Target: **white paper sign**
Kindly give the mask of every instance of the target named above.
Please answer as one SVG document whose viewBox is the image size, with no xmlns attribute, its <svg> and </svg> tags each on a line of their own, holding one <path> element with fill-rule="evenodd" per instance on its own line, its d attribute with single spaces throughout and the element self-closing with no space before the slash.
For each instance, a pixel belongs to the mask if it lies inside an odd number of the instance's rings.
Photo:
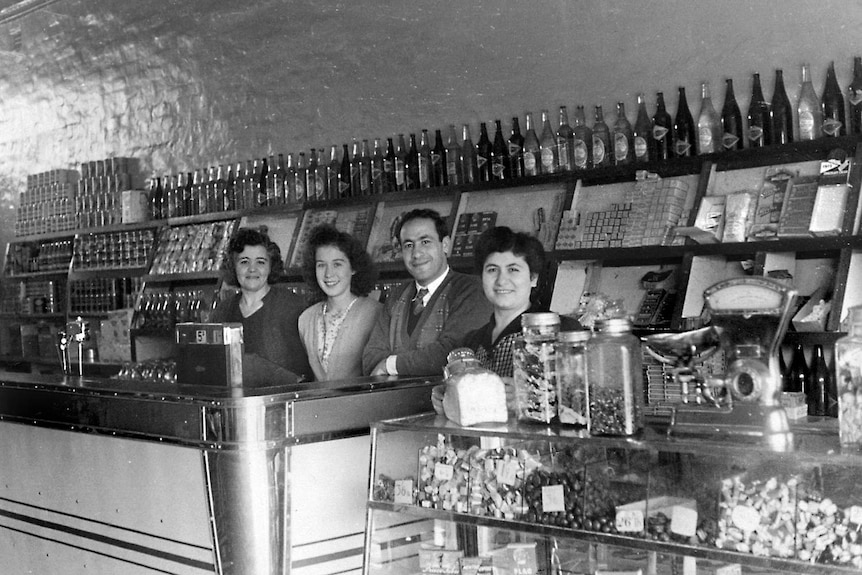
<svg viewBox="0 0 862 575">
<path fill-rule="evenodd" d="M 436 462 L 434 469 L 434 475 L 435 479 L 442 481 L 446 481 L 450 480 L 453 476 L 454 470 L 453 466 L 444 463 Z"/>
<path fill-rule="evenodd" d="M 542 486 L 542 509 L 544 513 L 555 512 L 561 512 L 565 511 L 564 494 L 564 490 L 562 485 L 554 485 L 550 486 Z"/>
<path fill-rule="evenodd" d="M 638 509 L 617 509 L 615 519 L 615 525 L 617 530 L 622 533 L 641 532 L 644 530 L 644 515 L 642 510 Z"/>
<path fill-rule="evenodd" d="M 685 537 L 690 537 L 696 534 L 698 518 L 698 514 L 696 510 L 687 507 L 675 505 L 672 510 L 670 525 L 671 532 Z"/>
<path fill-rule="evenodd" d="M 395 480 L 394 497 L 394 502 L 400 504 L 413 504 L 413 480 L 410 479 Z"/>
</svg>

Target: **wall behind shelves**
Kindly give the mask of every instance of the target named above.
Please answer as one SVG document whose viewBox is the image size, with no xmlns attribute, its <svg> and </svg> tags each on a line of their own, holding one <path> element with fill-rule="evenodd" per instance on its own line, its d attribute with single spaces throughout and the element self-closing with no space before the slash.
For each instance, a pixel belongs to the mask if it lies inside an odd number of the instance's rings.
<svg viewBox="0 0 862 575">
<path fill-rule="evenodd" d="M 780 4 L 742 0 L 641 2 L 634 0 L 462 1 L 382 2 L 371 0 L 265 0 L 244 3 L 231 0 L 54 0 L 45 7 L 0 24 L 0 250 L 12 237 L 15 205 L 27 174 L 115 155 L 140 157 L 144 174 L 186 170 L 278 152 L 295 151 L 369 138 L 469 122 L 477 139 L 479 122 L 503 118 L 507 134 L 509 117 L 565 104 L 604 105 L 607 119 L 614 118 L 613 103 L 623 100 L 633 118 L 636 92 L 646 91 L 652 114 L 655 91 L 665 90 L 673 114 L 678 84 L 685 85 L 694 114 L 699 107 L 699 81 L 710 80 L 719 103 L 723 100 L 723 78 L 732 76 L 743 111 L 747 104 L 752 71 L 761 72 L 767 97 L 771 97 L 774 68 L 783 67 L 792 100 L 798 92 L 800 63 L 811 62 L 816 89 L 821 91 L 827 63 L 835 59 L 842 87 L 850 81 L 851 56 L 860 52 L 853 33 L 862 26 L 862 11 L 853 0 L 786 0 Z"/>
</svg>

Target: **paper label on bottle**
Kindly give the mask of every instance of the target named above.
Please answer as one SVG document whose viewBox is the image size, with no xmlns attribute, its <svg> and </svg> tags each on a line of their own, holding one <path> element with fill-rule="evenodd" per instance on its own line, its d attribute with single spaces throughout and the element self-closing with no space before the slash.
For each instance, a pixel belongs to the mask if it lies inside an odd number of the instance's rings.
<svg viewBox="0 0 862 575">
<path fill-rule="evenodd" d="M 618 162 L 623 161 L 626 159 L 629 149 L 628 137 L 623 133 L 614 133 L 614 148 L 615 160 Z"/>
<path fill-rule="evenodd" d="M 605 147 L 604 141 L 599 137 L 593 136 L 593 161 L 594 165 L 598 166 L 604 161 L 606 152 Z"/>
<path fill-rule="evenodd" d="M 570 158 L 569 148 L 568 144 L 564 139 L 560 139 L 558 142 L 559 160 L 560 166 L 563 170 L 568 171 L 571 169 L 570 162 L 569 158 Z"/>
<path fill-rule="evenodd" d="M 405 166 L 403 161 L 396 160 L 395 165 L 395 174 L 396 186 L 402 187 L 405 183 Z"/>
<path fill-rule="evenodd" d="M 399 504 L 413 504 L 413 479 L 403 479 L 401 480 L 396 480 L 394 490 L 394 503 Z"/>
<path fill-rule="evenodd" d="M 731 512 L 731 517 L 733 524 L 744 532 L 750 532 L 757 528 L 760 523 L 760 513 L 753 508 L 745 505 L 736 505 Z"/>
<path fill-rule="evenodd" d="M 652 131 L 654 139 L 659 141 L 663 140 L 666 136 L 669 130 L 662 126 L 654 126 Z"/>
<path fill-rule="evenodd" d="M 548 173 L 552 173 L 554 169 L 554 151 L 550 148 L 541 148 L 541 161 L 543 169 Z"/>
<path fill-rule="evenodd" d="M 584 170 L 587 166 L 588 158 L 588 149 L 585 141 L 579 139 L 575 141 L 573 151 L 575 166 Z"/>
<path fill-rule="evenodd" d="M 457 178 L 458 172 L 458 164 L 456 160 L 451 160 L 447 162 L 447 172 L 449 176 L 451 184 Z"/>
<path fill-rule="evenodd" d="M 492 170 L 494 177 L 498 179 L 502 179 L 505 175 L 505 165 L 502 157 L 495 157 L 492 166 Z"/>
<path fill-rule="evenodd" d="M 634 145 L 635 157 L 639 159 L 647 157 L 648 153 L 648 146 L 647 141 L 644 137 L 640 136 L 636 136 L 634 139 Z"/>
<path fill-rule="evenodd" d="M 526 175 L 537 175 L 537 166 L 536 157 L 535 153 L 531 152 L 524 152 L 524 159 L 525 169 Z"/>
<path fill-rule="evenodd" d="M 739 139 L 735 134 L 724 132 L 722 139 L 722 144 L 725 149 L 731 149 L 735 148 Z"/>
<path fill-rule="evenodd" d="M 813 139 L 817 136 L 814 133 L 814 116 L 810 110 L 799 110 L 799 125 L 800 139 Z"/>
<path fill-rule="evenodd" d="M 325 180 L 321 178 L 317 178 L 315 182 L 315 193 L 317 199 L 325 199 Z"/>
<path fill-rule="evenodd" d="M 565 512 L 564 495 L 564 490 L 563 485 L 542 486 L 542 510 L 544 513 L 559 512 Z"/>
<path fill-rule="evenodd" d="M 432 165 L 440 165 L 442 161 L 442 156 L 441 154 L 432 152 L 430 155 Z"/>
<path fill-rule="evenodd" d="M 644 515 L 642 510 L 638 509 L 621 509 L 616 511 L 615 520 L 615 525 L 617 530 L 622 533 L 642 532 L 644 529 Z"/>
<path fill-rule="evenodd" d="M 476 156 L 477 160 L 477 164 L 480 170 L 481 170 L 484 165 L 488 162 L 487 158 L 481 155 Z"/>
<path fill-rule="evenodd" d="M 419 180 L 420 184 L 427 185 L 429 181 L 429 168 L 430 168 L 428 159 L 424 156 L 420 156 L 418 163 L 419 171 Z"/>
<path fill-rule="evenodd" d="M 305 182 L 301 178 L 297 178 L 295 185 L 295 197 L 296 201 L 300 202 L 305 200 L 306 196 L 305 187 Z"/>
<path fill-rule="evenodd" d="M 520 145 L 514 142 L 508 142 L 508 149 L 509 155 L 514 157 L 520 155 L 522 148 Z"/>
<path fill-rule="evenodd" d="M 683 139 L 675 142 L 674 148 L 676 156 L 681 157 L 688 156 L 690 152 L 691 146 L 690 141 Z"/>
<path fill-rule="evenodd" d="M 453 466 L 440 462 L 436 462 L 434 468 L 434 475 L 435 479 L 442 481 L 446 481 L 451 480 L 454 474 L 454 470 Z"/>
<path fill-rule="evenodd" d="M 339 181 L 339 186 L 338 184 L 339 191 L 339 195 L 343 196 L 349 189 L 349 184 L 340 180 Z"/>
<path fill-rule="evenodd" d="M 711 153 L 715 151 L 713 137 L 711 128 L 704 126 L 699 129 L 698 134 L 698 145 L 699 153 L 702 154 Z"/>
<path fill-rule="evenodd" d="M 383 166 L 383 171 L 386 173 L 392 173 L 394 169 L 394 163 L 389 159 L 384 159 Z"/>
<path fill-rule="evenodd" d="M 760 142 L 763 136 L 763 128 L 759 126 L 750 126 L 748 130 L 748 138 L 751 142 L 756 143 Z"/>
<path fill-rule="evenodd" d="M 840 121 L 832 118 L 824 120 L 822 128 L 823 133 L 828 136 L 835 136 L 839 135 L 840 130 L 843 125 Z"/>
</svg>

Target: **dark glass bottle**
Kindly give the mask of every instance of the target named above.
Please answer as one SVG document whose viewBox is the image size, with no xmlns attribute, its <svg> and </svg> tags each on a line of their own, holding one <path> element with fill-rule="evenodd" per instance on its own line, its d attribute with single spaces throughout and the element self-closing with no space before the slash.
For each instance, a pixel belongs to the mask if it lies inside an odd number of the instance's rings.
<svg viewBox="0 0 862 575">
<path fill-rule="evenodd" d="M 269 170 L 269 164 L 266 157 L 261 159 L 260 169 L 257 175 L 258 184 L 257 182 L 258 206 L 266 205 L 267 201 L 267 192 L 266 187 L 267 181 L 267 177 Z M 215 211 L 215 207 L 212 202 L 208 202 L 208 211 Z"/>
<path fill-rule="evenodd" d="M 195 169 L 192 182 L 191 193 L 192 207 L 190 215 L 196 215 L 204 213 L 206 208 L 205 199 L 206 201 L 204 177 L 201 169 Z M 248 188 L 249 188 L 248 207 L 255 207 L 256 195 L 252 194 L 254 187 L 254 172 L 252 171 L 249 177 Z M 253 170 L 253 165 L 251 160 L 248 161 L 247 170 Z"/>
<path fill-rule="evenodd" d="M 299 152 L 294 174 L 294 202 L 300 204 L 307 201 L 313 199 L 313 196 L 309 196 L 309 191 L 307 186 L 308 182 L 308 161 L 304 152 Z"/>
<path fill-rule="evenodd" d="M 559 113 L 559 127 L 556 134 L 558 151 L 559 165 L 560 170 L 566 172 L 573 171 L 574 167 L 573 151 L 574 137 L 573 131 L 569 123 L 566 106 L 560 106 Z"/>
<path fill-rule="evenodd" d="M 526 132 L 523 151 L 524 163 L 524 176 L 535 176 L 541 173 L 541 154 L 540 145 L 533 121 L 532 113 L 527 112 L 525 118 L 525 128 Z"/>
<path fill-rule="evenodd" d="M 480 125 L 480 136 L 476 145 L 476 156 L 480 182 L 487 182 L 492 180 L 493 176 L 491 158 L 491 142 L 488 135 L 486 123 L 482 122 Z"/>
<path fill-rule="evenodd" d="M 669 159 L 673 157 L 673 134 L 672 136 L 673 123 L 670 115 L 667 111 L 664 99 L 663 92 L 657 92 L 657 108 L 653 120 L 652 136 L 654 144 L 655 154 L 654 160 L 661 161 Z"/>
<path fill-rule="evenodd" d="M 449 185 L 460 185 L 463 181 L 463 177 L 461 163 L 461 147 L 458 143 L 457 138 L 456 129 L 454 125 L 450 125 L 446 151 L 446 167 L 448 182 Z"/>
<path fill-rule="evenodd" d="M 348 146 L 347 144 L 342 144 L 342 153 L 339 176 L 339 189 L 338 197 L 344 198 L 352 196 L 352 187 L 351 164 L 350 156 Z"/>
<path fill-rule="evenodd" d="M 327 189 L 327 199 L 334 199 L 339 197 L 339 181 L 340 163 L 338 157 L 337 145 L 331 145 L 330 149 L 329 160 L 326 171 Z"/>
<path fill-rule="evenodd" d="M 420 184 L 419 181 L 420 177 L 419 154 L 415 134 L 411 133 L 409 137 L 410 143 L 405 159 L 405 169 L 407 189 L 418 189 Z"/>
<path fill-rule="evenodd" d="M 352 146 L 350 167 L 351 189 L 351 196 L 355 197 L 362 195 L 361 182 L 361 162 L 360 145 L 358 141 L 354 139 Z"/>
<path fill-rule="evenodd" d="M 735 97 L 732 79 L 728 78 L 726 81 L 726 88 L 724 101 L 721 114 L 722 138 L 722 148 L 725 150 L 743 150 L 745 139 L 741 112 Z"/>
<path fill-rule="evenodd" d="M 806 401 L 810 403 L 810 396 L 811 392 L 810 385 L 810 371 L 804 355 L 804 349 L 801 344 L 797 344 L 794 349 L 789 370 L 790 374 L 789 381 L 789 392 L 804 392 L 806 396 Z"/>
<path fill-rule="evenodd" d="M 225 211 L 230 209 L 229 205 L 229 201 L 227 197 L 227 182 L 225 169 L 224 165 L 219 164 L 217 168 L 215 184 L 215 189 L 216 207 L 217 211 Z"/>
<path fill-rule="evenodd" d="M 405 139 L 403 134 L 399 134 L 395 151 L 395 159 L 394 163 L 395 171 L 395 183 L 397 192 L 407 190 L 408 183 L 407 168 L 407 151 Z"/>
<path fill-rule="evenodd" d="M 305 187 L 308 201 L 313 201 L 317 199 L 317 172 L 318 160 L 317 153 L 315 148 L 311 148 L 307 157 L 306 176 L 306 185 Z"/>
<path fill-rule="evenodd" d="M 435 129 L 435 145 L 431 152 L 431 185 L 436 187 L 448 185 L 447 161 L 447 150 L 443 143 L 441 130 Z"/>
<path fill-rule="evenodd" d="M 772 144 L 779 145 L 789 143 L 793 141 L 793 110 L 785 89 L 782 69 L 776 69 L 775 82 L 770 113 L 772 130 L 771 138 Z"/>
<path fill-rule="evenodd" d="M 161 211 L 162 195 L 163 191 L 161 182 L 161 178 L 154 176 L 151 178 L 150 189 L 148 197 L 150 212 L 150 219 L 155 220 L 162 218 Z"/>
<path fill-rule="evenodd" d="M 279 153 L 277 157 L 277 164 L 276 168 L 273 172 L 274 191 L 276 204 L 283 204 L 287 201 L 285 196 L 286 190 L 285 184 L 286 178 L 286 171 L 283 153 Z"/>
<path fill-rule="evenodd" d="M 541 161 L 539 170 L 541 174 L 550 174 L 559 171 L 559 158 L 555 131 L 551 128 L 549 112 L 543 109 L 541 113 L 542 119 L 542 130 L 539 136 L 540 153 Z"/>
<path fill-rule="evenodd" d="M 613 133 L 613 156 L 615 165 L 625 165 L 633 162 L 634 158 L 633 133 L 632 127 L 626 116 L 625 106 L 623 102 L 618 102 L 617 107 L 617 118 L 614 124 Z"/>
<path fill-rule="evenodd" d="M 577 105 L 575 111 L 573 131 L 573 158 L 575 170 L 585 170 L 593 167 L 592 142 L 592 131 L 588 126 L 586 122 L 585 111 L 583 105 Z"/>
<path fill-rule="evenodd" d="M 418 188 L 424 188 L 431 187 L 431 150 L 428 133 L 427 129 L 422 129 L 420 137 L 420 141 L 418 149 Z"/>
<path fill-rule="evenodd" d="M 328 185 L 328 163 L 326 159 L 326 154 L 325 149 L 319 148 L 317 151 L 318 162 L 316 172 L 316 185 L 315 196 L 317 200 L 325 200 L 329 198 Z"/>
<path fill-rule="evenodd" d="M 592 128 L 592 155 L 594 167 L 601 167 L 610 166 L 612 162 L 611 159 L 612 150 L 610 140 L 610 129 L 604 120 L 602 106 L 598 105 L 595 108 L 595 121 Z"/>
<path fill-rule="evenodd" d="M 849 134 L 858 134 L 862 133 L 862 57 L 856 56 L 854 59 L 854 69 L 852 83 L 849 85 L 848 98 L 850 117 L 849 122 Z"/>
<path fill-rule="evenodd" d="M 633 138 L 634 158 L 636 162 L 647 162 L 654 158 L 655 153 L 652 149 L 653 145 L 652 132 L 652 122 L 648 114 L 644 94 L 637 94 L 638 110 L 635 124 L 633 128 Z"/>
<path fill-rule="evenodd" d="M 364 196 L 372 194 L 372 160 L 369 148 L 369 143 L 367 139 L 363 139 L 360 146 L 359 165 L 359 194 Z"/>
<path fill-rule="evenodd" d="M 828 69 L 822 98 L 823 116 L 823 123 L 822 130 L 824 136 L 831 137 L 846 136 L 845 107 L 844 100 L 838 83 L 834 68 L 834 62 L 830 62 Z"/>
<path fill-rule="evenodd" d="M 523 151 L 525 139 L 521 133 L 518 117 L 512 117 L 512 133 L 508 140 L 508 148 L 511 170 L 512 178 L 520 178 L 525 175 Z"/>
<path fill-rule="evenodd" d="M 397 190 L 395 169 L 396 159 L 394 143 L 392 138 L 387 138 L 387 147 L 383 165 L 384 173 L 384 191 L 388 192 Z"/>
<path fill-rule="evenodd" d="M 285 170 L 286 171 L 285 182 L 285 191 L 286 203 L 293 204 L 298 202 L 296 195 L 296 164 L 294 155 L 292 152 L 287 154 Z"/>
<path fill-rule="evenodd" d="M 836 357 L 835 348 L 833 348 L 829 363 L 827 365 L 827 370 L 829 377 L 826 387 L 826 416 L 836 418 L 839 416 L 838 392 L 837 387 L 837 375 L 835 369 L 835 363 Z"/>
<path fill-rule="evenodd" d="M 697 155 L 696 144 L 697 138 L 695 124 L 687 102 L 685 88 L 681 86 L 678 89 L 678 102 L 674 125 L 673 135 L 674 145 L 674 153 L 675 157 L 687 157 Z"/>
<path fill-rule="evenodd" d="M 771 144 L 771 120 L 769 110 L 769 104 L 765 101 L 762 90 L 759 73 L 753 73 L 752 94 L 748 110 L 748 130 L 747 135 L 748 147 L 753 148 L 766 146 Z"/>
<path fill-rule="evenodd" d="M 191 192 L 192 190 L 192 183 L 193 177 L 191 172 L 186 172 L 182 180 L 178 180 L 178 185 L 181 189 L 181 199 L 180 216 L 187 216 L 192 215 L 193 203 Z M 241 163 L 238 163 L 238 168 L 237 177 L 239 181 L 242 181 Z M 239 195 L 240 190 L 236 191 Z M 179 176 L 183 176 L 182 172 Z"/>
<path fill-rule="evenodd" d="M 827 406 L 828 402 L 827 391 L 830 386 L 831 377 L 824 356 L 822 345 L 815 344 L 811 363 L 810 376 L 813 401 L 808 403 L 808 411 L 809 415 L 822 416 L 827 416 Z"/>
<path fill-rule="evenodd" d="M 384 184 L 384 154 L 381 143 L 380 138 L 375 138 L 371 161 L 371 193 L 376 195 L 383 193 L 385 189 Z"/>
<path fill-rule="evenodd" d="M 791 381 L 789 369 L 785 360 L 783 350 L 779 346 L 778 352 L 779 366 L 779 370 L 781 378 L 781 392 L 787 392 L 791 391 Z"/>
<path fill-rule="evenodd" d="M 495 120 L 495 135 L 491 150 L 492 178 L 499 181 L 511 179 L 511 173 L 510 160 L 508 152 L 508 146 L 503 136 L 501 124 L 501 120 Z"/>
<path fill-rule="evenodd" d="M 473 143 L 468 125 L 464 124 L 462 128 L 461 159 L 461 166 L 463 183 L 470 184 L 475 183 L 479 181 L 479 172 L 476 146 Z"/>
</svg>

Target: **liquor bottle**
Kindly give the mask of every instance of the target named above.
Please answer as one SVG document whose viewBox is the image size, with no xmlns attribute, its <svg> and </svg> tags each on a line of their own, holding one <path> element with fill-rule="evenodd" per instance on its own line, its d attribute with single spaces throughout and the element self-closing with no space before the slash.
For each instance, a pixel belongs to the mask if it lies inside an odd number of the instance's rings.
<svg viewBox="0 0 862 575">
<path fill-rule="evenodd" d="M 454 125 L 450 125 L 446 151 L 446 162 L 447 180 L 449 185 L 460 185 L 463 181 L 463 176 L 461 166 L 461 148 L 457 140 L 456 129 Z"/>
<path fill-rule="evenodd" d="M 791 388 L 789 366 L 788 368 L 783 351 L 779 345 L 778 351 L 779 367 L 779 373 L 781 377 L 781 392 L 789 392 Z"/>
<path fill-rule="evenodd" d="M 317 165 L 315 182 L 316 186 L 315 193 L 315 199 L 319 201 L 326 200 L 328 197 L 328 164 L 325 159 L 325 150 L 321 148 L 317 152 L 317 157 L 318 161 Z"/>
<path fill-rule="evenodd" d="M 448 178 L 447 152 L 443 142 L 441 130 L 435 128 L 435 145 L 431 152 L 431 185 L 435 187 L 445 186 L 449 185 Z"/>
<path fill-rule="evenodd" d="M 276 199 L 277 195 L 276 188 L 276 181 L 275 181 L 277 172 L 276 165 L 276 160 L 274 155 L 270 153 L 268 164 L 269 169 L 266 176 L 265 189 L 266 196 L 265 205 L 274 205 L 277 203 Z"/>
<path fill-rule="evenodd" d="M 526 132 L 523 150 L 524 166 L 524 176 L 535 176 L 539 174 L 541 169 L 541 156 L 540 145 L 533 123 L 532 113 L 526 112 L 525 125 Z"/>
<path fill-rule="evenodd" d="M 207 212 L 217 212 L 222 210 L 219 204 L 219 199 L 217 191 L 217 170 L 215 166 L 208 167 L 206 187 L 206 194 Z M 261 182 L 264 187 L 265 190 L 265 182 Z"/>
<path fill-rule="evenodd" d="M 163 190 L 160 177 L 152 176 L 150 183 L 150 189 L 148 196 L 150 211 L 150 219 L 155 220 L 162 218 L 161 211 L 162 198 Z"/>
<path fill-rule="evenodd" d="M 712 101 L 708 82 L 703 82 L 701 92 L 702 96 L 701 109 L 698 118 L 697 126 L 698 140 L 698 154 L 705 154 L 718 152 L 722 150 L 722 132 L 721 119 L 714 107 Z"/>
<path fill-rule="evenodd" d="M 165 184 L 163 184 L 166 209 L 163 211 L 164 217 L 169 218 L 177 217 L 178 195 L 176 176 L 174 175 L 165 175 Z"/>
<path fill-rule="evenodd" d="M 395 151 L 395 160 L 394 164 L 395 168 L 395 176 L 396 190 L 401 191 L 407 190 L 407 153 L 405 140 L 403 134 L 399 134 L 397 144 Z"/>
<path fill-rule="evenodd" d="M 854 66 L 853 79 L 849 87 L 848 99 L 850 111 L 849 130 L 850 134 L 858 134 L 862 133 L 862 57 L 856 56 L 854 59 Z"/>
<path fill-rule="evenodd" d="M 385 156 L 381 143 L 380 138 L 375 138 L 371 160 L 371 193 L 376 195 L 385 192 L 384 156 Z"/>
<path fill-rule="evenodd" d="M 797 344 L 792 355 L 789 371 L 790 375 L 788 392 L 805 392 L 807 402 L 810 392 L 809 378 L 810 372 L 804 354 L 804 350 L 802 344 Z"/>
<path fill-rule="evenodd" d="M 338 157 L 338 152 L 337 145 L 331 145 L 330 149 L 329 160 L 326 173 L 327 185 L 327 199 L 337 199 L 339 197 L 339 178 L 341 166 Z"/>
<path fill-rule="evenodd" d="M 424 188 L 431 187 L 431 150 L 428 133 L 427 129 L 422 129 L 420 137 L 420 141 L 418 151 L 418 188 Z"/>
<path fill-rule="evenodd" d="M 573 146 L 574 144 L 574 133 L 569 123 L 566 106 L 560 106 L 559 113 L 559 126 L 556 132 L 559 164 L 560 171 L 569 172 L 574 170 Z"/>
<path fill-rule="evenodd" d="M 203 176 L 199 168 L 194 170 L 194 171 L 189 192 L 190 194 L 190 206 L 189 215 L 197 215 L 203 213 L 201 210 L 201 196 L 206 194 L 202 194 L 203 182 Z M 247 164 L 246 170 L 251 170 L 251 160 L 249 160 Z"/>
<path fill-rule="evenodd" d="M 696 143 L 697 139 L 696 133 L 695 124 L 688 105 L 684 86 L 679 86 L 678 104 L 674 124 L 674 152 L 676 157 L 687 157 L 697 155 Z"/>
<path fill-rule="evenodd" d="M 476 145 L 476 159 L 479 172 L 479 182 L 487 182 L 492 180 L 493 176 L 491 160 L 491 144 L 487 130 L 486 122 L 480 122 L 480 136 Z"/>
<path fill-rule="evenodd" d="M 396 183 L 395 168 L 396 160 L 394 143 L 392 138 L 387 138 L 387 149 L 384 158 L 384 192 L 391 192 L 397 189 Z"/>
<path fill-rule="evenodd" d="M 520 130 L 519 117 L 512 117 L 512 132 L 508 140 L 508 148 L 511 170 L 512 178 L 520 178 L 525 175 L 523 149 L 525 140 Z"/>
<path fill-rule="evenodd" d="M 827 365 L 827 371 L 829 378 L 826 384 L 826 416 L 830 417 L 837 418 L 839 414 L 839 409 L 837 383 L 837 374 L 835 370 L 836 352 L 835 348 L 833 348 L 829 363 Z"/>
<path fill-rule="evenodd" d="M 831 385 L 830 380 L 832 379 L 824 356 L 822 345 L 816 344 L 814 347 L 814 351 L 811 363 L 811 375 L 810 375 L 813 398 L 813 403 L 809 403 L 809 415 L 823 416 L 827 416 L 827 408 L 829 401 L 828 394 L 828 390 Z"/>
<path fill-rule="evenodd" d="M 508 146 L 503 136 L 501 124 L 501 120 L 495 120 L 495 127 L 496 125 L 495 135 L 491 150 L 492 176 L 494 180 L 507 180 L 511 178 L 511 173 L 510 160 L 508 152 Z"/>
<path fill-rule="evenodd" d="M 407 189 L 418 189 L 420 176 L 419 171 L 419 156 L 415 134 L 410 134 L 410 146 L 407 151 L 407 154 L 405 158 L 405 169 Z"/>
<path fill-rule="evenodd" d="M 666 160 L 673 157 L 673 139 L 672 132 L 673 124 L 670 116 L 666 109 L 663 92 L 657 92 L 657 108 L 653 120 L 652 137 L 656 154 L 654 159 L 660 161 Z"/>
<path fill-rule="evenodd" d="M 371 194 L 372 185 L 371 178 L 371 157 L 369 147 L 368 139 L 363 139 L 360 147 L 359 164 L 359 183 L 360 195 L 366 196 Z"/>
<path fill-rule="evenodd" d="M 820 100 L 811 81 L 809 64 L 802 64 L 802 84 L 797 102 L 798 130 L 799 140 L 813 140 L 821 137 L 822 131 L 822 109 Z"/>
<path fill-rule="evenodd" d="M 182 208 L 181 216 L 188 216 L 193 214 L 193 209 L 192 188 L 193 176 L 192 172 L 186 172 L 182 184 Z"/>
<path fill-rule="evenodd" d="M 783 78 L 783 71 L 777 68 L 776 72 L 772 103 L 770 112 L 772 131 L 772 144 L 779 145 L 789 143 L 793 141 L 793 113 L 791 105 L 785 89 Z"/>
<path fill-rule="evenodd" d="M 769 105 L 765 100 L 762 91 L 759 73 L 753 73 L 752 94 L 748 110 L 748 130 L 747 135 L 748 147 L 753 148 L 766 146 L 771 144 L 771 122 L 769 110 Z"/>
<path fill-rule="evenodd" d="M 479 181 L 479 173 L 476 147 L 472 141 L 468 125 L 464 124 L 462 128 L 461 159 L 461 166 L 463 183 L 471 184 Z"/>
<path fill-rule="evenodd" d="M 274 170 L 271 171 L 271 177 L 273 184 L 273 203 L 277 205 L 284 204 L 286 200 L 285 193 L 285 188 L 286 172 L 283 153 L 279 153 L 277 157 L 277 163 Z"/>
<path fill-rule="evenodd" d="M 298 155 L 295 174 L 294 202 L 298 204 L 314 199 L 308 195 L 308 187 L 307 189 L 308 180 L 307 171 L 308 173 L 307 159 L 304 152 L 300 152 Z"/>
<path fill-rule="evenodd" d="M 358 141 L 354 139 L 352 146 L 352 158 L 350 164 L 351 194 L 353 197 L 362 195 L 361 184 L 361 162 L 360 145 Z"/>
<path fill-rule="evenodd" d="M 257 182 L 258 204 L 260 206 L 266 205 L 267 198 L 266 183 L 269 166 L 266 158 L 262 158 L 260 164 L 260 169 L 257 175 Z M 214 211 L 214 207 L 210 204 L 210 211 Z"/>
<path fill-rule="evenodd" d="M 846 127 L 844 101 L 837 79 L 834 68 L 834 62 L 830 62 L 828 69 L 822 98 L 823 120 L 822 132 L 824 136 L 833 137 L 846 135 Z"/>
<path fill-rule="evenodd" d="M 286 203 L 291 204 L 297 203 L 296 190 L 296 164 L 294 155 L 291 151 L 287 156 L 285 168 L 285 199 Z"/>
<path fill-rule="evenodd" d="M 594 167 L 603 167 L 611 165 L 610 131 L 608 125 L 604 122 L 602 106 L 598 104 L 595 108 L 595 121 L 592 128 L 592 155 Z"/>
<path fill-rule="evenodd" d="M 176 185 L 177 205 L 177 209 L 175 217 L 182 217 L 186 216 L 187 202 L 187 196 L 186 192 L 188 187 L 188 180 L 186 174 L 180 171 L 177 175 Z"/>
<path fill-rule="evenodd" d="M 317 153 L 315 148 L 311 148 L 307 157 L 307 164 L 305 173 L 306 177 L 306 184 L 305 189 L 308 202 L 316 200 L 317 180 L 317 170 L 318 162 Z"/>
<path fill-rule="evenodd" d="M 254 181 L 255 169 L 253 160 L 247 160 L 243 172 L 243 203 L 246 209 L 251 209 L 255 207 L 256 196 L 254 194 Z"/>
<path fill-rule="evenodd" d="M 238 179 L 235 167 L 231 164 L 229 164 L 226 179 L 225 195 L 226 209 L 229 211 L 240 209 L 237 204 L 237 185 Z M 238 163 L 236 167 L 237 168 L 241 167 Z"/>
<path fill-rule="evenodd" d="M 722 137 L 721 142 L 723 150 L 740 150 L 744 148 L 745 135 L 743 127 L 741 111 L 735 98 L 732 78 L 726 79 L 726 86 L 725 97 L 722 109 L 721 120 Z"/>
<path fill-rule="evenodd" d="M 640 93 L 637 96 L 638 110 L 636 122 L 633 128 L 633 136 L 634 158 L 637 163 L 647 162 L 655 159 L 654 142 L 652 135 L 652 122 L 648 114 L 644 95 Z"/>
<path fill-rule="evenodd" d="M 215 207 L 216 211 L 226 211 L 230 209 L 227 194 L 227 182 L 225 168 L 223 164 L 219 164 L 216 171 L 215 182 Z"/>
<path fill-rule="evenodd" d="M 347 143 L 342 145 L 342 154 L 340 166 L 338 192 L 338 197 L 341 198 L 351 197 L 352 193 L 351 162 Z"/>
<path fill-rule="evenodd" d="M 617 118 L 614 124 L 613 133 L 613 153 L 615 165 L 625 165 L 634 162 L 633 128 L 627 118 L 624 102 L 618 102 L 617 107 Z"/>
<path fill-rule="evenodd" d="M 542 110 L 542 130 L 539 139 L 541 164 L 539 169 L 541 174 L 551 174 L 559 171 L 559 159 L 556 136 L 550 125 L 549 114 L 548 110 Z"/>
</svg>

